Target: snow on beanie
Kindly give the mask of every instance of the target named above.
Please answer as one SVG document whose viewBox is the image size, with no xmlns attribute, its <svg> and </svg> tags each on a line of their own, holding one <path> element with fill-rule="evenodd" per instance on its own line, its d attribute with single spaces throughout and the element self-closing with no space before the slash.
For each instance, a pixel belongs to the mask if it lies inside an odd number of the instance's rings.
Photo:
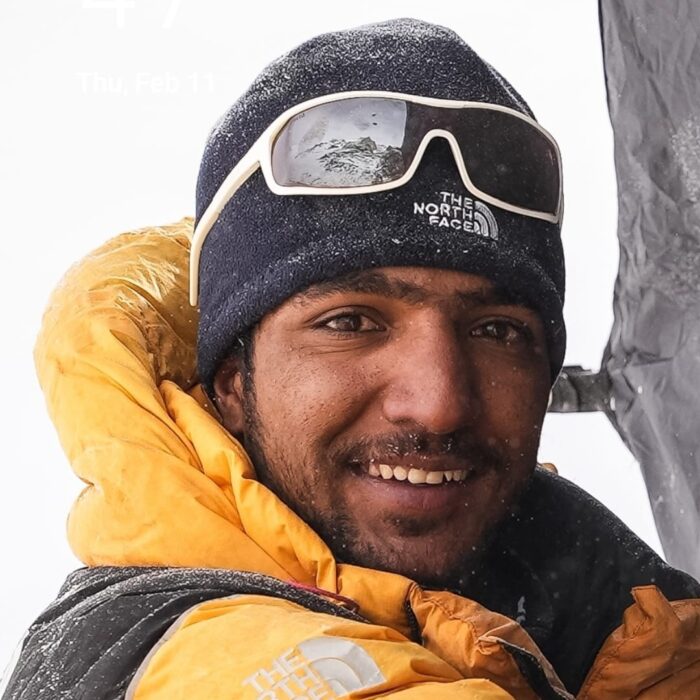
<svg viewBox="0 0 700 700">
<path fill-rule="evenodd" d="M 524 299 L 544 320 L 553 382 L 562 366 L 566 339 L 563 312 L 565 275 L 559 225 L 520 215 L 477 201 L 464 187 L 446 140 L 432 140 L 414 177 L 404 186 L 378 193 L 342 196 L 276 195 L 269 190 L 259 168 L 231 198 L 208 235 L 201 253 L 199 284 L 198 372 L 209 395 L 218 365 L 230 354 L 237 337 L 292 295 L 313 284 L 361 269 L 388 266 L 429 266 L 482 275 Z M 511 86 L 452 30 L 414 19 L 399 19 L 316 36 L 271 63 L 219 120 L 207 139 L 197 181 L 196 222 L 200 219 L 225 177 L 271 122 L 285 110 L 303 101 L 326 94 L 354 90 L 392 91 L 439 98 L 496 103 L 532 116 L 528 107 Z M 462 219 L 480 211 L 489 232 L 440 225 L 440 217 L 430 215 L 447 203 Z"/>
</svg>

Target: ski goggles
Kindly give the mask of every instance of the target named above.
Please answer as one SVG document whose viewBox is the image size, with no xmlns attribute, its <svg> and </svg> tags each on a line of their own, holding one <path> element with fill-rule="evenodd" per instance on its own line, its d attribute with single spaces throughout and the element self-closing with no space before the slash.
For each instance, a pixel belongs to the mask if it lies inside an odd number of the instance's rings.
<svg viewBox="0 0 700 700">
<path fill-rule="evenodd" d="M 226 177 L 199 221 L 193 235 L 190 258 L 190 303 L 196 307 L 198 296 L 199 259 L 206 237 L 226 205 L 240 187 L 260 168 L 269 189 L 277 195 L 341 195 L 373 193 L 400 187 L 412 178 L 432 138 L 441 137 L 448 141 L 465 188 L 475 197 L 504 210 L 553 223 L 560 222 L 562 211 L 562 172 L 559 148 L 551 135 L 530 117 L 512 109 L 494 104 L 433 98 L 383 91 L 354 91 L 331 94 L 303 102 L 287 110 L 272 122 Z"/>
</svg>

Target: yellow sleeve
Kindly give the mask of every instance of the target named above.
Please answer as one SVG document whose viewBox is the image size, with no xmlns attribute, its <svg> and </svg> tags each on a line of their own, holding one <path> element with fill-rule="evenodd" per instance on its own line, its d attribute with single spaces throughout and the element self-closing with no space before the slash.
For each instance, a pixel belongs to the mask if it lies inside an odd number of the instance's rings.
<svg viewBox="0 0 700 700">
<path fill-rule="evenodd" d="M 512 700 L 512 696 L 486 679 L 464 679 L 454 668 L 434 654 L 390 628 L 349 620 L 311 611 L 288 601 L 265 596 L 240 595 L 201 603 L 179 619 L 147 657 L 129 687 L 125 700 L 331 700 L 335 698 L 394 698 L 402 700 L 447 700 L 454 698 L 477 700 Z"/>
</svg>

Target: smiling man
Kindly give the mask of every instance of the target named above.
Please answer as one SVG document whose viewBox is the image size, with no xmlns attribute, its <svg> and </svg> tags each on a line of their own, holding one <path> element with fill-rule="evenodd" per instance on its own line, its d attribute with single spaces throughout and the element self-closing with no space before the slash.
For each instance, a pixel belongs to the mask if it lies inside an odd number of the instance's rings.
<svg viewBox="0 0 700 700">
<path fill-rule="evenodd" d="M 75 472 L 87 484 L 68 520 L 69 540 L 86 567 L 72 574 L 55 601 L 29 630 L 2 700 L 75 698 L 315 700 L 337 698 L 528 700 L 578 697 L 598 700 L 700 698 L 700 584 L 668 566 L 606 509 L 579 488 L 537 465 L 538 446 L 550 390 L 565 356 L 561 165 L 558 147 L 511 86 L 449 29 L 413 20 L 397 20 L 316 37 L 269 65 L 217 123 L 207 141 L 197 184 L 197 218 L 120 235 L 70 270 L 52 297 L 36 348 L 37 369 L 53 419 Z"/>
</svg>

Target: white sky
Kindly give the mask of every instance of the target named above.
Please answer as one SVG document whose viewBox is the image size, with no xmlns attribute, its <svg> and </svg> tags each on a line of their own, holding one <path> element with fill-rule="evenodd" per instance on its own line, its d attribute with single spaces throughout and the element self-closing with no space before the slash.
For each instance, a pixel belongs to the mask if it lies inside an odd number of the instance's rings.
<svg viewBox="0 0 700 700">
<path fill-rule="evenodd" d="M 570 339 L 567 362 L 597 369 L 612 323 L 612 291 L 617 268 L 616 199 L 611 131 L 606 106 L 596 0 L 467 0 L 438 3 L 408 0 L 379 2 L 225 3 L 208 0 L 33 0 L 2 0 L 0 7 L 0 84 L 4 93 L 0 113 L 0 187 L 5 215 L 2 286 L 3 312 L 1 434 L 3 476 L 0 489 L 0 557 L 5 563 L 0 592 L 0 669 L 30 622 L 54 597 L 66 574 L 79 565 L 68 550 L 64 530 L 69 507 L 81 488 L 66 462 L 46 413 L 32 365 L 32 347 L 47 296 L 69 265 L 110 237 L 129 228 L 168 223 L 194 212 L 194 189 L 199 160 L 209 128 L 265 64 L 283 52 L 321 32 L 405 15 L 451 26 L 515 85 L 563 148 L 566 201 L 564 239 L 568 268 L 568 295 L 565 310 Z M 539 458 L 557 463 L 560 472 L 596 495 L 652 546 L 660 550 L 639 468 L 603 415 L 548 416 Z"/>
</svg>

